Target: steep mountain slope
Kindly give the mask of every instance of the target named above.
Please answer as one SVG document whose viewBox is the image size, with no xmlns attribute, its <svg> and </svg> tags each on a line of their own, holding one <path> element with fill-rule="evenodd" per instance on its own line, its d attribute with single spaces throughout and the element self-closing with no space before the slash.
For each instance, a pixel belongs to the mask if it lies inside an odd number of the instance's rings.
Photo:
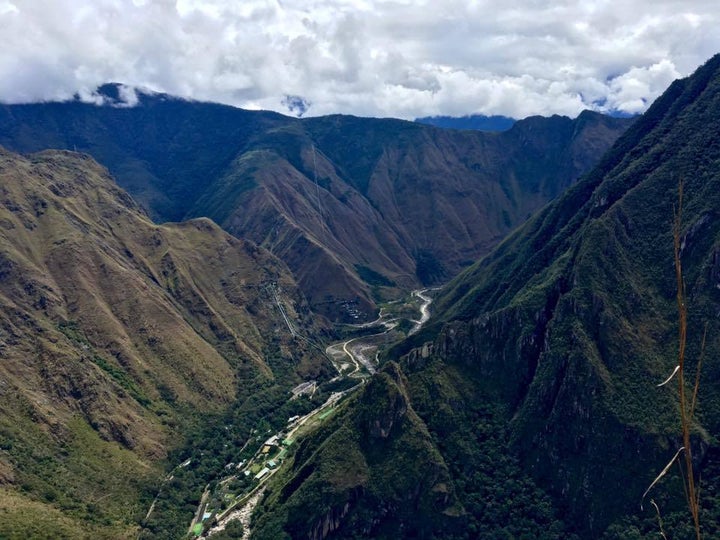
<svg viewBox="0 0 720 540">
<path fill-rule="evenodd" d="M 79 101 L 0 106 L 0 145 L 11 150 L 27 153 L 50 149 L 65 149 L 86 152 L 109 169 L 116 181 L 136 199 L 156 221 L 181 221 L 194 201 L 225 168 L 256 133 L 288 120 L 283 115 L 267 112 L 253 112 L 217 104 L 186 101 L 162 94 L 140 94 L 138 105 L 131 107 L 115 103 L 117 85 L 105 85 L 98 90 L 108 101 L 107 105 L 99 106 Z"/>
<path fill-rule="evenodd" d="M 671 225 L 680 180 L 684 181 L 682 252 L 690 315 L 689 358 L 698 359 L 704 326 L 707 338 L 693 442 L 702 481 L 703 523 L 705 537 L 718 537 L 719 504 L 716 496 L 720 429 L 720 324 L 720 274 L 718 263 L 720 252 L 720 59 L 717 55 L 688 79 L 678 81 L 636 122 L 590 174 L 442 290 L 430 327 L 395 349 L 406 380 L 408 406 L 422 423 L 451 474 L 444 491 L 455 494 L 460 509 L 450 526 L 441 504 L 424 514 L 429 525 L 418 533 L 429 537 L 440 526 L 448 538 L 474 537 L 471 531 L 482 531 L 481 537 L 518 537 L 645 538 L 658 537 L 654 510 L 638 510 L 642 494 L 680 445 L 676 386 L 656 387 L 675 368 L 677 331 Z M 400 527 L 397 537 L 404 535 L 403 513 L 417 501 L 411 489 L 406 498 L 372 498 L 373 485 L 366 481 L 322 537 L 353 537 L 346 527 L 360 514 L 364 526 Z M 678 538 L 690 537 L 683 521 L 682 486 L 670 477 L 653 491 L 670 534 Z M 306 507 L 304 524 L 289 519 L 262 526 L 256 534 L 263 539 L 269 530 L 281 530 L 295 538 L 339 506 L 331 501 L 314 513 Z M 405 484 L 405 472 L 388 469 L 382 480 L 386 492 Z M 292 505 L 269 497 L 265 512 L 277 516 L 292 515 Z M 515 463 L 523 473 L 493 476 L 497 463 Z M 300 472 L 314 466 L 307 461 L 286 481 L 299 492 L 303 488 Z M 366 391 L 350 418 L 376 407 Z M 520 524 L 505 515 L 529 514 Z M 384 454 L 386 462 L 403 459 L 401 450 L 395 456 Z M 351 429 L 349 422 L 338 423 L 338 429 Z M 541 489 L 549 496 L 527 494 Z M 695 380 L 692 367 L 686 377 Z M 307 444 L 322 445 L 322 438 Z"/>
<path fill-rule="evenodd" d="M 283 263 L 256 245 L 231 237 L 208 219 L 156 226 L 90 157 L 68 152 L 48 152 L 22 157 L 0 149 L 0 438 L 0 536 L 24 538 L 40 535 L 71 538 L 130 537 L 150 502 L 145 499 L 158 479 L 166 452 L 181 443 L 186 432 L 198 420 L 256 393 L 259 385 L 291 385 L 303 377 L 320 375 L 327 367 L 318 353 L 290 336 L 270 288 L 301 331 L 310 336 L 322 330 L 308 316 L 308 307 Z M 274 361 L 270 366 L 268 351 L 273 351 Z"/>
<path fill-rule="evenodd" d="M 86 151 L 109 168 L 121 186 L 128 190 L 156 220 L 177 220 L 189 217 L 209 217 L 235 236 L 249 238 L 281 257 L 289 266 L 314 308 L 333 318 L 349 318 L 350 313 L 371 313 L 378 298 L 387 298 L 414 287 L 444 281 L 482 255 L 525 219 L 588 170 L 631 122 L 586 112 L 574 120 L 562 117 L 525 119 L 504 133 L 455 132 L 403 121 L 335 116 L 299 120 L 265 112 L 252 112 L 219 105 L 183 101 L 164 95 L 140 94 L 138 106 L 97 106 L 79 102 L 0 106 L 0 144 L 23 153 L 53 147 Z M 110 85 L 100 90 L 111 99 L 116 88 Z"/>
<path fill-rule="evenodd" d="M 306 537 L 315 540 L 326 538 L 527 538 L 560 539 L 571 538 L 547 496 L 520 467 L 517 458 L 505 449 L 507 435 L 500 406 L 480 399 L 473 382 L 461 369 L 432 360 L 404 362 L 403 372 L 394 362 L 389 362 L 373 379 L 362 394 L 311 437 L 303 441 L 294 456 L 289 469 L 283 471 L 255 514 L 252 538 L 274 540 Z"/>
<path fill-rule="evenodd" d="M 335 116 L 313 119 L 269 130 L 229 168 L 229 173 L 200 199 L 189 215 L 211 217 L 233 234 L 249 238 L 267 247 L 289 264 L 314 307 L 333 317 L 343 316 L 341 301 L 357 297 L 361 311 L 370 311 L 376 299 L 393 295 L 393 289 L 406 289 L 445 280 L 485 252 L 534 211 L 563 190 L 603 153 L 628 124 L 587 112 L 575 120 L 560 117 L 527 119 L 507 134 L 464 133 L 430 128 L 407 122 Z"/>
</svg>

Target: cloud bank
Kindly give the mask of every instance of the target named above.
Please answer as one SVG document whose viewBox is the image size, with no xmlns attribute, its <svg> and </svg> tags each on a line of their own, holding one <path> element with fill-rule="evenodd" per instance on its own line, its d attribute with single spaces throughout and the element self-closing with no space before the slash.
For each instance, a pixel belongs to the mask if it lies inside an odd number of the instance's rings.
<svg viewBox="0 0 720 540">
<path fill-rule="evenodd" d="M 687 75 L 720 49 L 720 23 L 716 0 L 557 1 L 507 0 L 501 3 L 485 0 L 242 0 L 133 0 L 55 0 L 51 2 L 0 0 L 0 101 L 10 103 L 68 99 L 77 94 L 93 99 L 93 89 L 109 80 L 199 100 L 210 100 L 248 108 L 311 115 L 337 113 L 408 118 L 431 115 L 500 114 L 519 118 L 534 114 L 576 116 L 583 108 L 630 113 L 642 112 L 673 80 Z"/>
</svg>

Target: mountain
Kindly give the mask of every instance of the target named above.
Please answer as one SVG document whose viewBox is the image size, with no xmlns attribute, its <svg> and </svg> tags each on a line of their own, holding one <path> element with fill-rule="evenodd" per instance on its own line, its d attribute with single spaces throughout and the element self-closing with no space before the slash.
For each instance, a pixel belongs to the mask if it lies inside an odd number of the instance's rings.
<svg viewBox="0 0 720 540">
<path fill-rule="evenodd" d="M 457 132 L 397 120 L 332 116 L 299 120 L 267 112 L 247 111 L 221 105 L 180 100 L 167 95 L 137 92 L 129 102 L 119 99 L 129 91 L 121 86 L 102 87 L 103 106 L 78 101 L 0 106 L 0 143 L 15 151 L 32 152 L 51 147 L 85 151 L 104 165 L 157 222 L 207 216 L 232 234 L 266 247 L 288 264 L 314 310 L 334 319 L 352 320 L 373 315 L 378 301 L 395 298 L 401 291 L 445 281 L 485 253 L 514 228 L 585 173 L 632 122 L 586 111 L 574 120 L 565 117 L 527 118 L 505 133 Z"/>
<path fill-rule="evenodd" d="M 152 223 L 140 206 L 115 184 L 106 170 L 86 155 L 63 151 L 48 151 L 23 157 L 0 149 L 0 448 L 0 537 L 113 538 L 137 536 L 137 524 L 150 505 L 151 489 L 158 485 L 168 452 L 183 445 L 196 426 L 270 387 L 286 390 L 303 379 L 323 377 L 330 367 L 315 349 L 290 335 L 278 305 L 305 336 L 316 336 L 325 330 L 310 318 L 308 306 L 285 265 L 267 251 L 247 241 L 235 239 L 206 218 L 159 226 Z"/>
<path fill-rule="evenodd" d="M 694 538 L 680 480 L 674 468 L 651 492 L 640 511 L 642 495 L 681 445 L 677 382 L 658 388 L 677 364 L 678 330 L 672 227 L 680 180 L 684 187 L 680 244 L 689 313 L 687 381 L 695 381 L 697 357 L 704 356 L 692 440 L 700 485 L 704 538 L 720 536 L 720 502 L 716 493 L 720 475 L 720 324 L 720 216 L 720 54 L 687 79 L 676 81 L 618 141 L 589 174 L 444 288 L 437 297 L 429 326 L 391 351 L 385 368 L 333 422 L 299 448 L 293 465 L 270 491 L 258 515 L 254 538 L 442 537 L 447 538 L 658 538 L 660 524 L 649 499 L 655 500 L 667 533 L 675 538 Z M 342 482 L 330 464 L 344 456 L 343 469 L 353 471 L 352 482 Z"/>
<path fill-rule="evenodd" d="M 498 115 L 487 116 L 483 115 L 467 115 L 462 117 L 442 116 L 436 116 L 416 118 L 414 122 L 444 128 L 462 130 L 474 130 L 490 132 L 500 132 L 509 130 L 515 124 L 516 120 L 509 117 Z"/>
</svg>

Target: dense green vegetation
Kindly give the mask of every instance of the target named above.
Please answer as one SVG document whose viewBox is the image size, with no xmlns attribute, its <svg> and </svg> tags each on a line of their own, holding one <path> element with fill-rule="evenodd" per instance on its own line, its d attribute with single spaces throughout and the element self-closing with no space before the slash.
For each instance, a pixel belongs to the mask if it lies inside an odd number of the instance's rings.
<svg viewBox="0 0 720 540">
<path fill-rule="evenodd" d="M 81 537 L 112 538 L 124 534 L 122 529 L 134 526 L 140 518 L 143 506 L 149 503 L 151 486 L 158 480 L 153 471 L 142 467 L 134 454 L 116 444 L 101 440 L 87 424 L 79 419 L 71 421 L 62 433 L 62 438 L 50 443 L 40 427 L 16 418 L 14 422 L 0 421 L 0 451 L 11 459 L 17 471 L 18 495 L 25 498 L 18 498 L 10 493 L 0 492 L 0 505 L 3 509 L 0 535 L 4 538 L 76 538 Z"/>
<path fill-rule="evenodd" d="M 574 518 L 579 521 L 592 509 L 603 515 L 628 513 L 626 501 L 638 498 L 671 456 L 665 449 L 677 446 L 679 420 L 672 390 L 653 388 L 672 368 L 677 345 L 671 225 L 679 175 L 686 180 L 686 206 L 682 256 L 689 296 L 691 356 L 697 357 L 703 327 L 709 322 L 708 354 L 719 347 L 714 312 L 718 296 L 712 284 L 719 236 L 716 224 L 709 219 L 720 205 L 716 195 L 720 172 L 716 121 L 719 58 L 715 58 L 688 80 L 675 83 L 626 134 L 585 180 L 578 184 L 495 250 L 493 254 L 458 278 L 436 302 L 446 321 L 465 321 L 452 324 L 454 332 L 469 336 L 455 341 L 446 356 L 456 359 L 471 347 L 485 352 L 472 362 L 506 390 L 502 399 L 517 404 L 512 437 L 537 475 L 558 493 L 582 478 L 592 489 L 576 487 L 578 498 L 589 505 Z M 712 383 L 719 367 L 713 360 L 704 368 L 697 445 L 713 444 L 720 424 L 715 412 L 719 388 Z M 610 500 L 603 495 L 603 485 L 623 483 L 627 498 Z M 605 460 L 592 464 L 593 456 L 601 447 Z M 682 505 L 677 500 L 665 506 L 667 511 Z M 447 328 L 438 339 L 450 343 Z M 481 314 L 486 317 L 481 324 L 472 321 Z M 635 460 L 622 459 L 631 449 Z M 568 439 L 583 440 L 582 444 L 568 444 Z M 491 360 L 499 356 L 505 359 L 503 365 Z M 528 381 L 513 388 L 512 380 Z M 674 492 L 682 502 L 682 487 Z M 622 444 L 610 438 L 614 432 Z"/>
<path fill-rule="evenodd" d="M 300 536 L 329 527 L 334 537 L 346 538 L 371 532 L 377 537 L 430 536 L 439 529 L 443 537 L 520 538 L 657 538 L 663 529 L 671 539 L 694 536 L 680 479 L 673 469 L 652 491 L 641 511 L 642 494 L 682 444 L 676 385 L 657 387 L 677 363 L 677 320 L 671 225 L 679 176 L 685 184 L 681 251 L 688 302 L 688 358 L 697 359 L 704 327 L 709 328 L 695 421 L 690 438 L 700 479 L 702 532 L 707 539 L 718 535 L 718 438 L 720 434 L 720 326 L 717 321 L 720 275 L 720 127 L 720 55 L 688 79 L 677 82 L 627 132 L 593 172 L 448 285 L 435 300 L 435 316 L 428 327 L 391 351 L 387 358 L 400 359 L 401 373 L 390 367 L 364 393 L 333 426 L 341 435 L 320 434 L 305 450 L 310 459 L 298 460 L 285 486 L 292 486 L 293 497 L 268 496 L 264 517 L 258 520 L 258 538 L 270 531 Z M 353 463 L 364 466 L 352 490 L 337 488 L 322 465 L 342 450 L 355 456 Z M 404 438 L 402 450 L 385 441 L 366 448 L 369 416 L 376 431 L 394 418 L 387 441 Z M 445 503 L 419 508 L 418 499 L 439 492 L 446 494 Z M 420 482 L 421 469 L 427 478 L 437 465 L 443 472 L 431 487 Z M 423 518 L 414 528 L 404 521 L 410 508 Z M 382 449 L 382 462 L 372 462 L 373 448 Z M 690 386 L 695 379 L 694 366 L 685 373 Z M 659 505 L 662 527 L 649 498 Z M 310 504 L 319 491 L 328 499 Z M 415 451 L 425 443 L 431 444 L 426 452 Z"/>
<path fill-rule="evenodd" d="M 440 363 L 433 362 L 416 371 L 407 370 L 408 380 L 391 363 L 367 388 L 361 397 L 347 405 L 333 420 L 301 444 L 294 457 L 293 466 L 276 480 L 266 500 L 256 512 L 254 538 L 295 538 L 315 534 L 324 520 L 337 521 L 331 530 L 333 536 L 343 538 L 389 538 L 436 535 L 451 539 L 490 538 L 570 538 L 550 499 L 520 467 L 517 456 L 508 452 L 507 415 L 499 406 L 478 401 L 475 390 L 461 371 L 444 369 Z"/>
<path fill-rule="evenodd" d="M 219 177 L 255 133 L 287 121 L 285 117 L 272 112 L 255 113 L 223 105 L 207 103 L 202 104 L 158 94 L 140 96 L 142 106 L 130 108 L 104 107 L 78 102 L 31 104 L 1 107 L 0 116 L 0 145 L 23 152 L 34 152 L 46 149 L 74 149 L 88 153 L 111 170 L 125 188 L 155 216 L 165 221 L 180 221 L 211 179 Z M 103 91 L 113 92 L 112 84 Z M 22 116 L 24 127 L 17 123 Z"/>
<path fill-rule="evenodd" d="M 447 368 L 435 360 L 409 376 L 414 409 L 426 423 L 433 440 L 449 467 L 456 492 L 464 510 L 464 528 L 449 538 L 466 539 L 478 538 L 501 539 L 508 538 L 567 539 L 574 538 L 566 529 L 553 502 L 522 468 L 516 454 L 509 450 L 508 412 L 499 404 L 477 400 L 477 392 L 464 373 L 456 368 Z"/>
<path fill-rule="evenodd" d="M 416 264 L 415 269 L 415 273 L 420 281 L 424 285 L 430 285 L 440 283 L 448 278 L 448 271 L 431 251 L 427 250 L 418 250 L 415 254 L 415 258 Z"/>
<path fill-rule="evenodd" d="M 404 392 L 396 379 L 398 372 L 386 372 L 371 381 L 359 401 L 352 400 L 309 438 L 301 442 L 293 458 L 292 470 L 282 471 L 279 482 L 275 482 L 265 502 L 256 511 L 257 528 L 253 534 L 257 538 L 293 538 L 307 535 L 327 517 L 333 522 L 336 516 L 342 516 L 340 535 L 350 537 L 381 537 L 397 535 L 404 526 L 409 534 L 426 532 L 436 526 L 430 514 L 434 501 L 445 498 L 432 487 L 447 476 L 438 454 L 434 451 L 416 418 L 406 415 Z M 387 503 L 393 507 L 407 496 L 409 491 L 418 511 L 402 510 L 401 522 L 390 519 L 375 520 L 377 509 Z M 386 483 L 385 478 L 392 475 L 399 480 L 398 484 Z M 344 506 L 350 504 L 351 512 L 344 516 Z M 418 470 L 420 464 L 429 465 L 430 469 Z"/>
<path fill-rule="evenodd" d="M 196 429 L 190 433 L 186 444 L 171 453 L 168 460 L 174 466 L 190 460 L 188 466 L 175 468 L 171 472 L 173 479 L 163 484 L 159 492 L 154 510 L 149 519 L 144 520 L 141 538 L 164 539 L 180 538 L 186 533 L 206 485 L 212 486 L 222 475 L 227 464 L 249 458 L 256 452 L 259 445 L 272 433 L 285 426 L 289 417 L 305 414 L 319 405 L 328 395 L 324 392 L 316 394 L 312 401 L 306 397 L 290 400 L 287 387 L 267 383 L 255 391 L 251 397 L 234 405 L 227 413 L 219 416 L 202 418 Z"/>
<path fill-rule="evenodd" d="M 378 286 L 391 287 L 396 286 L 396 283 L 390 280 L 383 275 L 364 265 L 355 265 L 355 269 L 362 280 L 372 286 Z"/>
<path fill-rule="evenodd" d="M 286 426 L 289 418 L 306 414 L 326 401 L 331 393 L 341 391 L 358 384 L 357 380 L 347 378 L 334 381 L 318 381 L 318 388 L 311 396 L 305 395 L 293 398 L 289 390 L 293 385 L 295 380 L 291 365 L 283 358 L 276 365 L 270 358 L 278 355 L 278 351 L 267 351 L 268 362 L 273 367 L 276 379 L 272 381 L 262 380 L 246 381 L 247 387 L 238 389 L 239 399 L 220 415 L 201 415 L 189 412 L 194 421 L 193 427 L 186 429 L 186 442 L 172 451 L 167 460 L 172 478 L 162 484 L 158 493 L 153 511 L 149 517 L 143 520 L 141 538 L 166 539 L 180 538 L 184 535 L 197 509 L 201 497 L 207 486 L 212 492 L 219 480 L 228 475 L 227 465 L 249 459 L 256 453 L 266 439 Z M 244 488 L 245 477 L 240 477 L 235 482 L 239 491 Z M 232 529 L 226 534 L 236 534 L 238 528 Z"/>
</svg>

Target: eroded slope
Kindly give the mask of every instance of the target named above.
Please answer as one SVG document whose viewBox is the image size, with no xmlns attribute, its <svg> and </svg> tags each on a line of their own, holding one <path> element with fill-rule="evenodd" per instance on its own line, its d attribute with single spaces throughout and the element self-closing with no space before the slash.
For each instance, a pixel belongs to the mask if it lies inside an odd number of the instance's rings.
<svg viewBox="0 0 720 540">
<path fill-rule="evenodd" d="M 320 331 L 308 316 L 308 307 L 284 265 L 265 250 L 232 237 L 205 218 L 177 224 L 154 225 L 135 202 L 111 180 L 106 170 L 88 157 L 67 152 L 49 152 L 23 157 L 0 150 L 0 439 L 0 479 L 5 528 L 21 535 L 34 521 L 32 508 L 48 507 L 46 520 L 58 515 L 58 530 L 81 531 L 89 536 L 128 536 L 142 516 L 150 486 L 157 480 L 166 451 L 180 444 L 187 428 L 204 415 L 220 412 L 232 402 L 252 394 L 259 383 L 277 380 L 287 385 L 325 370 L 323 360 L 303 343 L 293 340 L 267 288 L 273 286 L 291 319 L 308 334 Z M 277 364 L 267 365 L 265 353 L 271 347 Z"/>
</svg>

